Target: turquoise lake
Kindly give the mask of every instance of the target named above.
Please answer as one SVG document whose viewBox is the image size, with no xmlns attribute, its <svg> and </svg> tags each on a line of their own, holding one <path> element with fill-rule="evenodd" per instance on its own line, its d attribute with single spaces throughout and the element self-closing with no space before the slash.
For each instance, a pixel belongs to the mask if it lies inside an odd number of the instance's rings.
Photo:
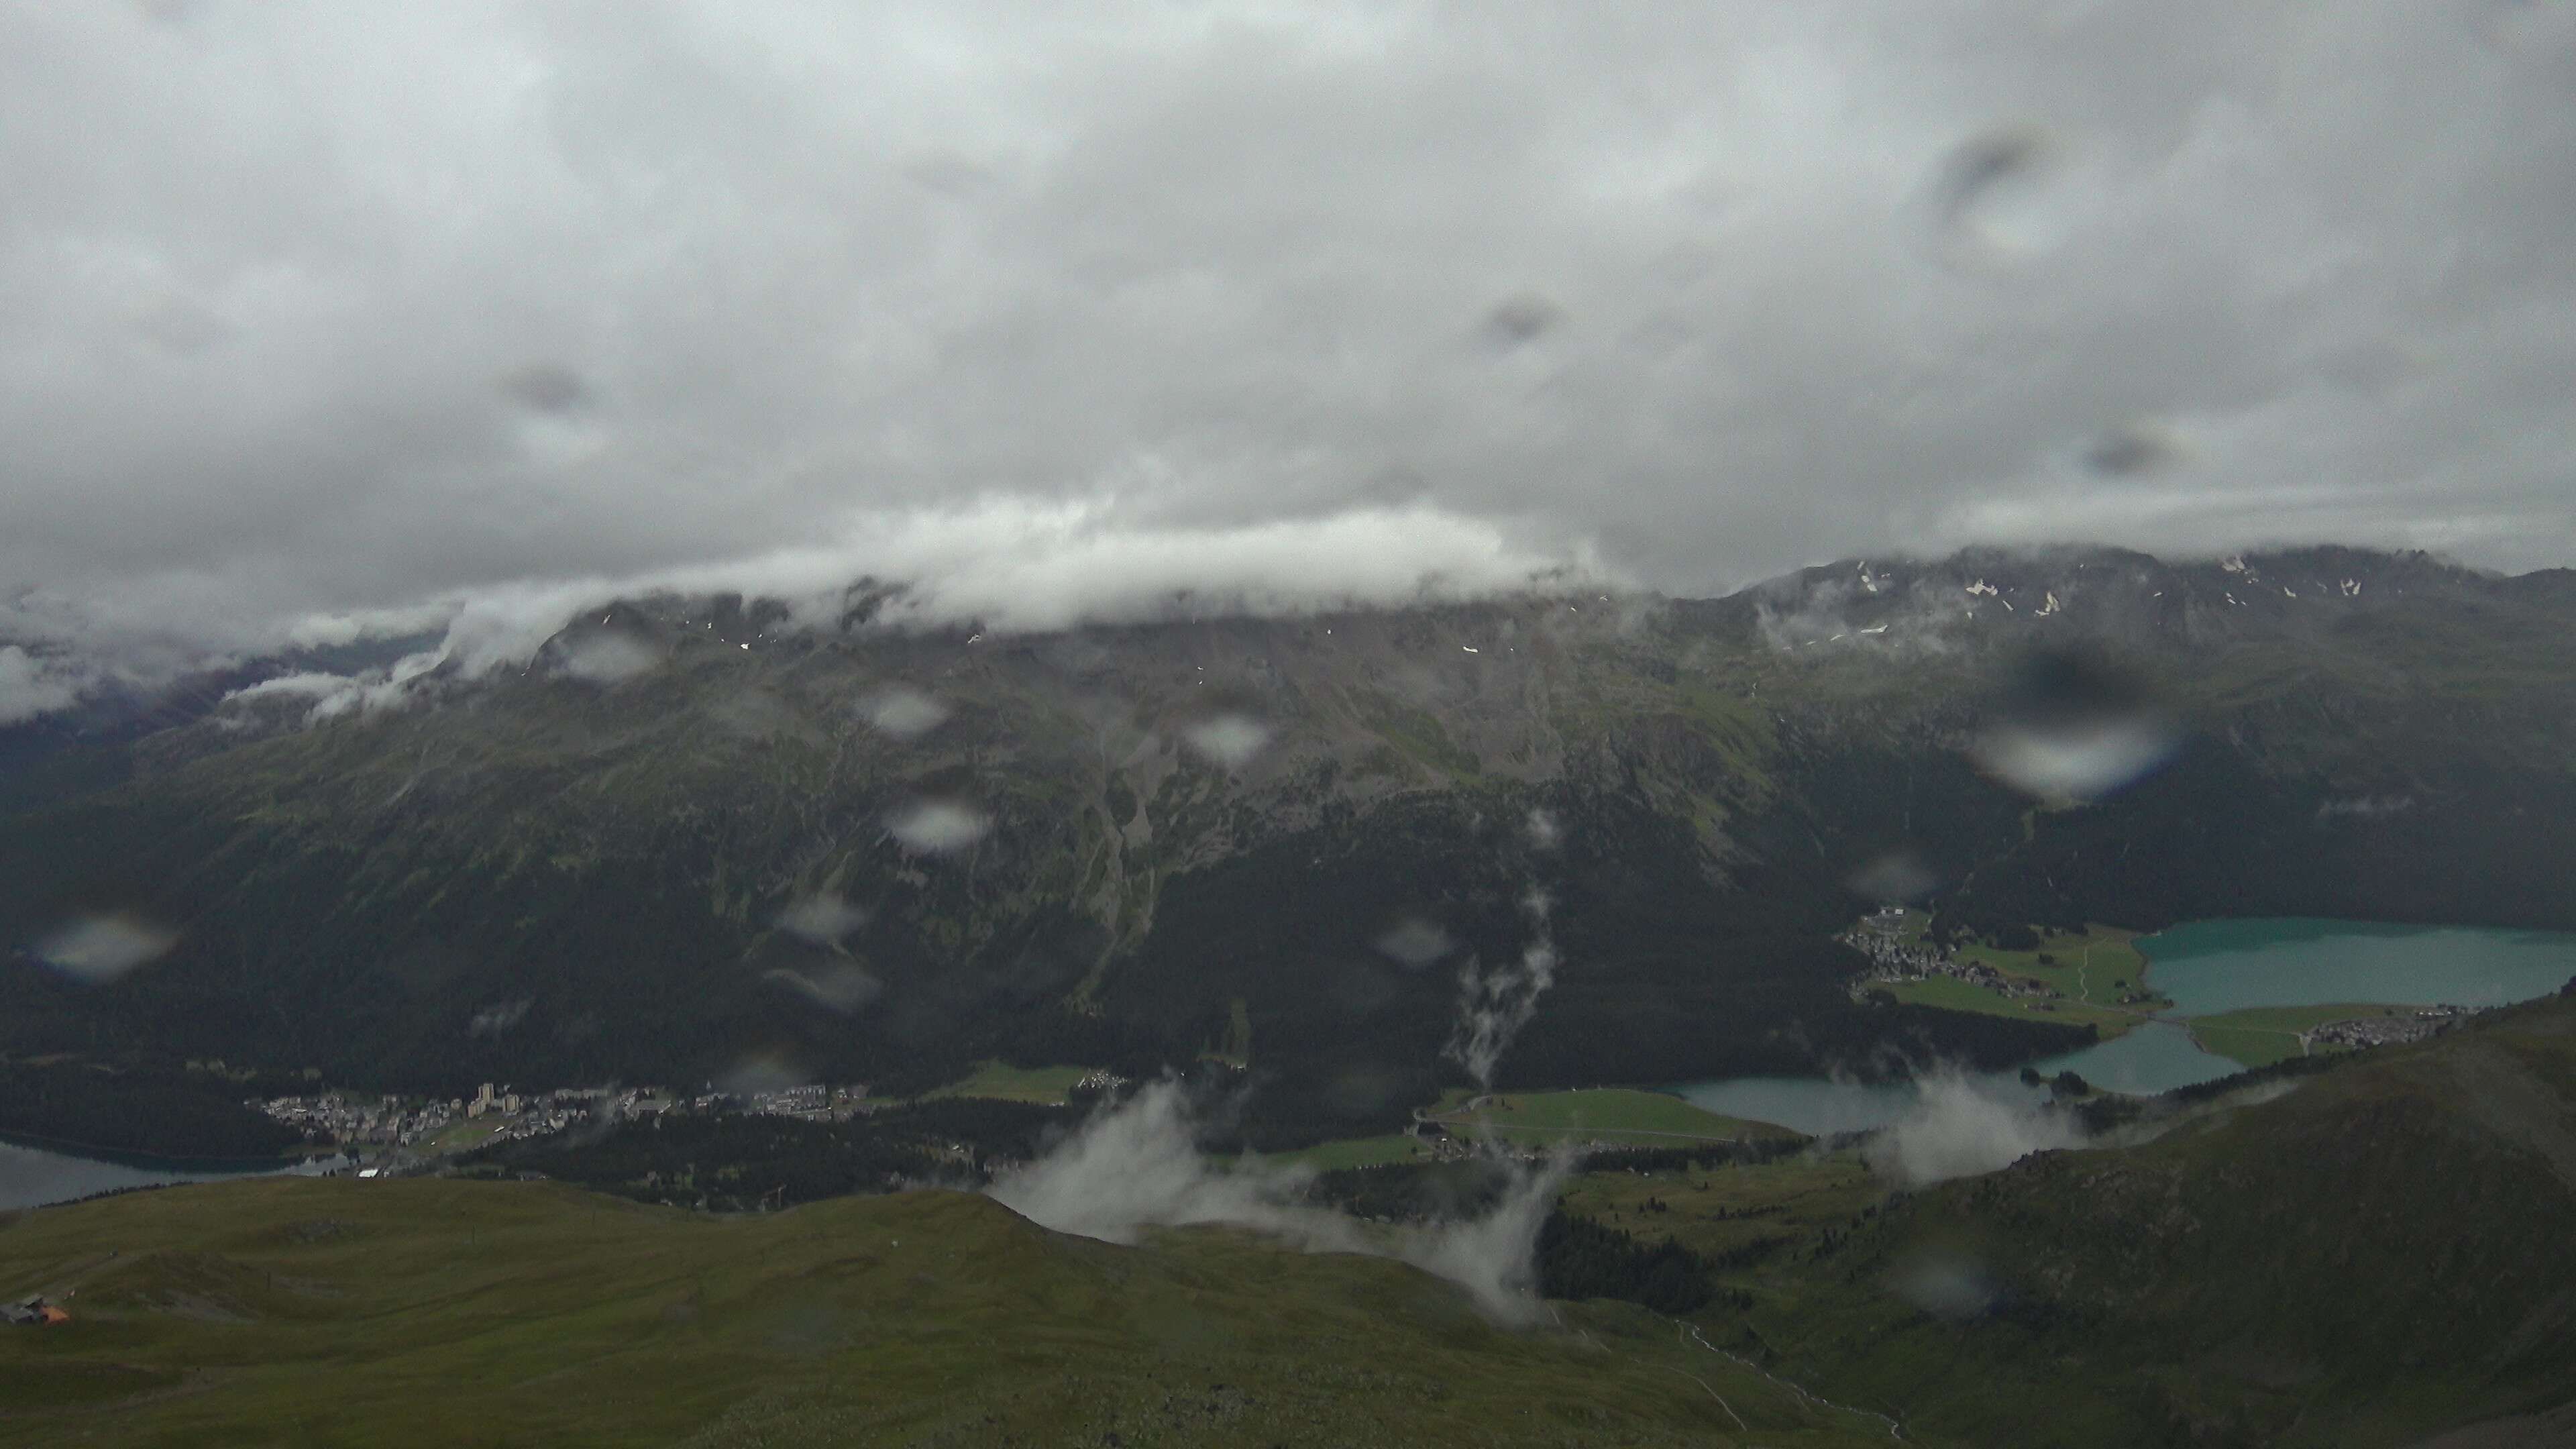
<svg viewBox="0 0 2576 1449">
<path fill-rule="evenodd" d="M 2576 934 L 2447 927 L 2403 927 L 2299 918 L 2195 922 L 2138 940 L 2149 961 L 2148 982 L 2177 1004 L 2170 1015 L 2197 1016 L 2251 1007 L 2353 1002 L 2491 1007 L 2554 993 L 2576 974 Z"/>
<path fill-rule="evenodd" d="M 2178 1019 L 2253 1007 L 2342 1003 L 2497 1006 L 2550 994 L 2576 976 L 2576 934 L 2454 927 L 2406 927 L 2301 918 L 2265 918 L 2192 922 L 2137 940 L 2149 962 L 2145 982 L 2176 1003 L 2169 1013 L 2115 1039 L 2032 1064 L 2044 1076 L 2071 1069 L 2100 1089 L 2150 1095 L 2222 1077 L 2239 1069 L 2233 1061 L 2201 1051 Z M 1918 1100 L 1912 1085 L 1769 1077 L 1727 1079 L 1679 1085 L 1677 1093 L 1708 1109 L 1820 1135 L 1879 1127 L 1902 1117 Z M 2021 1085 L 2017 1070 L 1980 1077 L 1979 1086 L 1997 1096 L 2036 1099 L 2046 1095 Z"/>
</svg>

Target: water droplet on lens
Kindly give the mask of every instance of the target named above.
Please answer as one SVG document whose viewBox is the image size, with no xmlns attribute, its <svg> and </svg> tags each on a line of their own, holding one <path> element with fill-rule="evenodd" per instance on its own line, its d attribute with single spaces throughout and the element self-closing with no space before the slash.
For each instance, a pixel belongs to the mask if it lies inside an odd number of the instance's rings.
<svg viewBox="0 0 2576 1449">
<path fill-rule="evenodd" d="M 1553 850 L 1560 844 L 1562 837 L 1561 828 L 1554 813 L 1543 807 L 1533 807 L 1527 814 L 1524 824 L 1525 835 L 1533 849 L 1543 851 Z"/>
<path fill-rule="evenodd" d="M 1522 295 L 1504 300 L 1489 313 L 1484 324 L 1484 333 L 1493 344 L 1504 349 L 1516 348 L 1535 341 L 1562 321 L 1563 311 L 1544 297 Z"/>
<path fill-rule="evenodd" d="M 981 839 L 990 829 L 990 818 L 970 805 L 948 800 L 922 800 L 894 811 L 885 822 L 891 835 L 908 850 L 926 853 L 950 853 L 965 849 Z"/>
<path fill-rule="evenodd" d="M 2108 477 L 2133 477 L 2161 471 L 2183 462 L 2186 453 L 2183 444 L 2171 431 L 2153 422 L 2135 421 L 2108 430 L 2085 444 L 2081 457 L 2082 465 L 2091 472 Z"/>
<path fill-rule="evenodd" d="M 774 968 L 763 973 L 764 978 L 804 996 L 815 1004 L 838 1014 L 849 1015 L 868 1005 L 883 991 L 882 982 L 855 963 L 839 963 L 810 969 Z"/>
<path fill-rule="evenodd" d="M 549 415 L 562 415 L 586 409 L 591 400 L 590 390 L 580 376 L 568 368 L 552 364 L 534 364 L 502 378 L 500 386 L 505 396 L 530 410 Z"/>
<path fill-rule="evenodd" d="M 84 985 L 103 985 L 119 979 L 173 949 L 179 935 L 129 915 L 113 914 L 80 918 L 63 925 L 37 942 L 34 955 L 58 974 Z"/>
<path fill-rule="evenodd" d="M 1938 886 L 1938 876 L 1911 850 L 1897 850 L 1881 856 L 1861 868 L 1846 880 L 1846 886 L 1855 894 L 1873 902 L 1913 903 L 1929 895 Z"/>
<path fill-rule="evenodd" d="M 718 1091 L 738 1097 L 754 1097 L 810 1084 L 811 1077 L 802 1065 L 783 1052 L 763 1052 L 747 1056 L 713 1080 Z"/>
<path fill-rule="evenodd" d="M 1959 1254 L 1920 1254 L 1898 1268 L 1888 1280 L 1888 1287 L 1900 1298 L 1929 1315 L 1949 1321 L 1967 1320 L 1983 1314 L 1998 1297 L 1989 1275 L 1974 1260 Z"/>
<path fill-rule="evenodd" d="M 1433 963 L 1455 950 L 1455 944 L 1447 932 L 1434 923 L 1417 918 L 1405 918 L 1373 941 L 1374 949 L 1409 969 L 1419 969 Z"/>
<path fill-rule="evenodd" d="M 2146 776 L 2170 758 L 2175 745 L 2173 728 L 2142 681 L 2107 661 L 2074 651 L 2041 651 L 2023 662 L 1998 701 L 1992 722 L 1974 747 L 1979 762 L 1993 775 L 2034 798 L 2051 801 L 2092 801 L 2108 796 Z"/>
<path fill-rule="evenodd" d="M 608 621 L 594 622 L 587 618 L 575 622 L 548 642 L 540 657 L 552 670 L 580 682 L 598 685 L 622 683 L 659 667 L 668 657 L 663 643 L 648 632 L 612 615 Z"/>
<path fill-rule="evenodd" d="M 1183 738 L 1193 750 L 1230 770 L 1239 769 L 1260 753 L 1271 740 L 1273 731 L 1265 724 L 1241 713 L 1224 713 L 1184 729 Z"/>
<path fill-rule="evenodd" d="M 898 740 L 911 741 L 944 723 L 952 713 L 945 705 L 914 689 L 898 685 L 882 689 L 861 700 L 858 707 L 861 717 L 874 728 Z"/>
<path fill-rule="evenodd" d="M 1994 264 L 2024 260 L 2055 247 L 2069 226 L 2070 171 L 2061 143 L 2035 125 L 1990 130 L 1963 143 L 1945 158 L 1932 189 L 1932 204 L 1942 244 L 1956 260 Z"/>
<path fill-rule="evenodd" d="M 835 892 L 822 892 L 793 901 L 778 917 L 778 928 L 819 945 L 834 945 L 866 922 L 865 910 L 846 901 Z"/>
</svg>

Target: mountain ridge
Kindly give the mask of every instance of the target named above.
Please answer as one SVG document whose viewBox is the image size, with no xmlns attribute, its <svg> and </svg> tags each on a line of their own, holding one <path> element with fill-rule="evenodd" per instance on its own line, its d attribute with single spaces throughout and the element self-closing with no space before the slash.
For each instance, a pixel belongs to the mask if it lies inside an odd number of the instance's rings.
<svg viewBox="0 0 2576 1449">
<path fill-rule="evenodd" d="M 1500 1069 L 1523 1084 L 1853 1068 L 1942 1055 L 1996 1065 L 2083 1040 L 2068 1028 L 1851 1003 L 1838 931 L 1895 861 L 1959 929 L 2093 918 L 2149 927 L 2192 914 L 2280 913 L 2576 926 L 2554 871 L 2575 858 L 2576 782 L 2556 724 L 2571 703 L 2576 593 L 2552 575 L 2500 581 L 2424 557 L 2315 549 L 2172 566 L 2115 550 L 1831 564 L 1710 602 L 1554 596 L 1279 619 L 1208 618 L 979 639 L 973 629 L 792 631 L 782 606 L 725 597 L 623 600 L 555 634 L 519 671 L 472 682 L 429 671 L 413 703 L 308 723 L 312 694 L 256 692 L 112 749 L 123 767 L 0 817 L 0 937 L 22 947 L 0 987 L 16 1018 L 0 1051 L 151 1051 L 445 1090 L 481 1079 L 709 1078 L 756 1053 L 841 1079 L 924 1082 L 981 1055 L 1146 1069 L 1194 1060 L 1239 1011 L 1251 1022 L 1258 1120 L 1317 1134 L 1392 1122 L 1459 1076 L 1441 1060 L 1466 964 L 1517 961 L 1532 939 L 1522 900 L 1545 892 L 1563 970 Z M 1998 775 L 1981 746 L 2034 658 L 2115 675 L 2170 726 L 2170 761 L 2094 804 L 2037 798 Z M 113 983 L 69 984 L 34 959 L 50 929 L 105 912 L 157 921 L 180 938 L 170 954 Z M 829 899 L 866 921 L 823 940 L 782 924 L 803 903 Z M 1428 955 L 1380 947 L 1410 924 L 1430 928 Z"/>
</svg>

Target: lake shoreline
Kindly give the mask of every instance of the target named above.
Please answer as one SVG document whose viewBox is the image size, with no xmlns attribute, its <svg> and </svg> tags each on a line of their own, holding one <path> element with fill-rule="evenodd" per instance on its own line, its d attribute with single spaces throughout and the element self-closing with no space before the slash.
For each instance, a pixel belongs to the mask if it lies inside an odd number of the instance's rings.
<svg viewBox="0 0 2576 1449">
<path fill-rule="evenodd" d="M 338 1150 L 320 1151 L 307 1144 L 292 1151 L 266 1157 L 204 1156 L 157 1153 L 136 1149 L 108 1146 L 10 1129 L 0 1131 L 0 1144 L 23 1147 L 57 1155 L 141 1169 L 202 1173 L 241 1174 L 284 1169 L 306 1162 L 335 1156 Z"/>
<path fill-rule="evenodd" d="M 2018 1078 L 2025 1069 L 2048 1079 L 2069 1070 L 2097 1089 L 2144 1097 L 2234 1075 L 2246 1066 L 2201 1044 L 2192 1021 L 2257 1010 L 2332 1006 L 2489 1009 L 2555 993 L 2576 973 L 2576 933 L 2287 917 L 2244 917 L 2185 922 L 2131 940 L 2144 962 L 2138 983 L 2172 1004 L 2094 1045 L 1996 1072 L 1964 1074 L 1980 1088 L 2010 1099 L 2045 1099 Z M 1914 1108 L 1920 1097 L 1913 1079 L 1888 1085 L 1818 1076 L 1729 1078 L 1670 1084 L 1665 1089 L 1704 1109 L 1819 1136 L 1884 1127 Z"/>
</svg>

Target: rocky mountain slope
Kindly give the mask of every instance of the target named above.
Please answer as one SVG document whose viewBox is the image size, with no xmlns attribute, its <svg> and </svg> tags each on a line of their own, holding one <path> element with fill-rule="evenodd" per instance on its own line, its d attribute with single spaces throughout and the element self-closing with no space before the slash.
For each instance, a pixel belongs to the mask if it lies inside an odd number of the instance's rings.
<svg viewBox="0 0 2576 1449">
<path fill-rule="evenodd" d="M 2562 726 L 2576 700 L 2576 590 L 2563 573 L 2494 579 L 2423 558 L 2323 549 L 2178 566 L 2103 549 L 1832 564 L 1715 601 L 1588 594 L 1288 619 L 1195 619 L 1022 638 L 880 627 L 867 590 L 818 627 L 770 601 L 664 597 L 603 602 L 517 667 L 468 678 L 454 660 L 344 678 L 307 669 L 134 732 L 21 748 L 0 827 L 2 1052 L 213 1058 L 391 1088 L 785 1071 L 898 1085 L 936 1080 L 985 1055 L 1147 1069 L 1208 1056 L 1250 1065 L 1254 1128 L 1293 1137 L 1387 1122 L 1465 1072 L 1451 1057 L 1465 973 L 1507 1026 L 1544 951 L 1553 981 L 1500 1061 L 1503 1080 L 1537 1083 L 1884 1064 L 1896 1053 L 2004 1062 L 2070 1041 L 2062 1028 L 1852 1003 L 1834 930 L 1873 897 L 1926 896 L 1960 926 L 2090 918 L 2137 926 L 2238 911 L 2575 926 L 2576 779 Z M 66 969 L 63 930 L 102 922 L 146 943 L 131 971 Z"/>
</svg>

